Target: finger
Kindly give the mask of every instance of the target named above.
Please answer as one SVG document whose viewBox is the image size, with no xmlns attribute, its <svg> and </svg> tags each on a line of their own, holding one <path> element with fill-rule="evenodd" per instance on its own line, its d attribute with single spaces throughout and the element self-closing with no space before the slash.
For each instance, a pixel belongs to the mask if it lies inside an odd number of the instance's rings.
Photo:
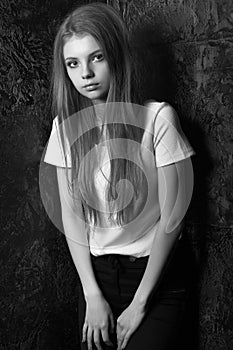
<svg viewBox="0 0 233 350">
<path fill-rule="evenodd" d="M 88 350 L 92 350 L 92 343 L 93 337 L 92 339 L 93 333 L 93 331 L 91 327 L 88 327 L 87 336 L 87 340 Z"/>
<path fill-rule="evenodd" d="M 113 344 L 110 339 L 109 336 L 108 330 L 107 329 L 103 329 L 101 330 L 102 336 L 102 338 L 104 342 L 105 343 L 110 346 L 113 346 Z"/>
<path fill-rule="evenodd" d="M 130 336 L 131 336 L 129 332 L 127 333 L 126 334 L 124 338 L 121 346 L 121 350 L 123 350 L 126 346 L 129 340 Z"/>
<path fill-rule="evenodd" d="M 88 328 L 86 323 L 84 323 L 82 331 L 82 342 L 85 342 L 86 340 L 86 336 L 87 328 Z"/>
<path fill-rule="evenodd" d="M 120 338 L 117 342 L 117 350 L 121 350 L 121 345 L 123 342 L 123 338 Z"/>
<path fill-rule="evenodd" d="M 102 350 L 102 348 L 100 342 L 100 333 L 99 329 L 95 328 L 97 329 L 94 329 L 94 334 L 93 339 L 94 337 L 94 342 L 98 350 Z"/>
<path fill-rule="evenodd" d="M 122 332 L 118 332 L 117 335 L 117 347 L 118 345 L 117 350 L 121 350 L 121 348 L 124 338 L 124 333 Z"/>
<path fill-rule="evenodd" d="M 126 329 L 124 332 L 124 329 L 122 326 L 121 327 L 119 323 L 117 323 L 116 331 L 117 335 L 117 339 L 120 338 L 118 339 L 122 338 L 123 334 L 124 333 L 126 333 Z"/>
</svg>

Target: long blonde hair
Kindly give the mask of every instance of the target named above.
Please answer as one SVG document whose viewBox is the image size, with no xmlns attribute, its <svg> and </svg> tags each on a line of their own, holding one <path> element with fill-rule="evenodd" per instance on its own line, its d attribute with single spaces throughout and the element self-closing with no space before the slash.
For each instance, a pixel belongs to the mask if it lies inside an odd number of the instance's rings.
<svg viewBox="0 0 233 350">
<path fill-rule="evenodd" d="M 102 48 L 104 56 L 108 63 L 111 77 L 110 87 L 107 98 L 106 103 L 123 102 L 141 104 L 138 86 L 137 70 L 132 63 L 134 62 L 130 48 L 129 41 L 129 34 L 125 25 L 119 13 L 111 6 L 101 3 L 93 3 L 79 7 L 69 14 L 60 27 L 57 34 L 54 45 L 52 90 L 53 88 L 53 109 L 58 118 L 60 124 L 76 113 L 88 110 L 88 118 L 85 120 L 93 121 L 95 117 L 95 111 L 91 100 L 83 96 L 76 90 L 68 76 L 64 62 L 63 51 L 64 44 L 72 37 L 81 34 L 86 33 L 93 36 Z M 98 128 L 94 126 L 89 128 L 71 147 L 72 173 L 71 185 L 70 190 L 75 201 L 77 198 L 81 203 L 86 223 L 93 219 L 95 225 L 100 222 L 100 212 L 95 208 L 89 205 L 87 198 L 93 194 L 95 190 L 93 184 L 93 162 L 85 161 L 86 155 L 99 141 L 102 136 Z M 108 193 L 108 200 L 114 202 L 117 196 L 116 186 L 119 180 L 126 179 L 130 181 L 134 188 L 134 197 L 131 202 L 137 198 L 143 180 L 142 171 L 130 161 L 126 159 L 117 158 L 110 160 L 110 175 Z M 127 121 L 120 123 L 107 124 L 108 135 L 110 139 L 121 138 L 129 139 L 141 142 L 143 131 L 127 124 Z M 128 207 L 117 211 L 116 224 L 124 224 L 129 216 L 131 205 L 126 206 Z M 61 129 L 62 135 L 63 145 L 65 145 L 65 135 L 66 131 Z M 111 212 L 109 217 L 113 220 Z M 82 169 L 79 165 L 83 163 Z"/>
</svg>

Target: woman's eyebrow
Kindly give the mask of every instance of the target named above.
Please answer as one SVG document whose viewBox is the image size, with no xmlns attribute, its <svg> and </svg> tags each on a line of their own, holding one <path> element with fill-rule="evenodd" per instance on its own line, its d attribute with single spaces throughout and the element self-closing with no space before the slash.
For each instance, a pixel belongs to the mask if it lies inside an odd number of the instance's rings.
<svg viewBox="0 0 233 350">
<path fill-rule="evenodd" d="M 89 57 L 97 53 L 97 52 L 101 52 L 103 50 L 99 49 L 98 49 L 94 51 L 87 56 Z M 65 58 L 65 60 L 79 59 L 77 58 L 79 57 L 69 57 Z"/>
</svg>

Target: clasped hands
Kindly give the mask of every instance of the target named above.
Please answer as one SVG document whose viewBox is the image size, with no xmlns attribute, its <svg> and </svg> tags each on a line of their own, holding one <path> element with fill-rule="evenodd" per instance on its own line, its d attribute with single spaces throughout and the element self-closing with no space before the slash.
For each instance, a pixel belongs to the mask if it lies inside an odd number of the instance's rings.
<svg viewBox="0 0 233 350">
<path fill-rule="evenodd" d="M 101 343 L 102 342 L 109 346 L 113 346 L 109 336 L 109 331 L 113 334 L 116 330 L 117 338 L 117 350 L 124 350 L 131 336 L 135 331 L 138 327 L 142 321 L 145 315 L 145 308 L 137 303 L 133 300 L 130 305 L 126 308 L 118 318 L 117 321 L 116 327 L 115 327 L 113 314 L 109 305 L 103 296 L 99 296 L 94 298 L 90 298 L 86 300 L 86 312 L 85 321 L 83 327 L 83 337 L 82 341 L 87 342 L 88 350 L 93 350 L 93 342 L 98 350 L 103 350 Z"/>
</svg>

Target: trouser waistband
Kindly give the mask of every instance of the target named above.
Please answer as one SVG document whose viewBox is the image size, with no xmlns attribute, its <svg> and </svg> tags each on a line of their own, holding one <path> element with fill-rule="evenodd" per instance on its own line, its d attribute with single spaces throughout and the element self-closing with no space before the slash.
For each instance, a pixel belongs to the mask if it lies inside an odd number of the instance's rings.
<svg viewBox="0 0 233 350">
<path fill-rule="evenodd" d="M 137 265 L 142 263 L 144 266 L 147 262 L 149 257 L 149 255 L 141 257 L 137 257 L 130 255 L 110 254 L 106 254 L 98 256 L 94 256 L 92 253 L 91 256 L 92 261 L 105 261 L 111 264 L 112 267 L 118 267 L 125 264 L 130 264 Z"/>
</svg>

